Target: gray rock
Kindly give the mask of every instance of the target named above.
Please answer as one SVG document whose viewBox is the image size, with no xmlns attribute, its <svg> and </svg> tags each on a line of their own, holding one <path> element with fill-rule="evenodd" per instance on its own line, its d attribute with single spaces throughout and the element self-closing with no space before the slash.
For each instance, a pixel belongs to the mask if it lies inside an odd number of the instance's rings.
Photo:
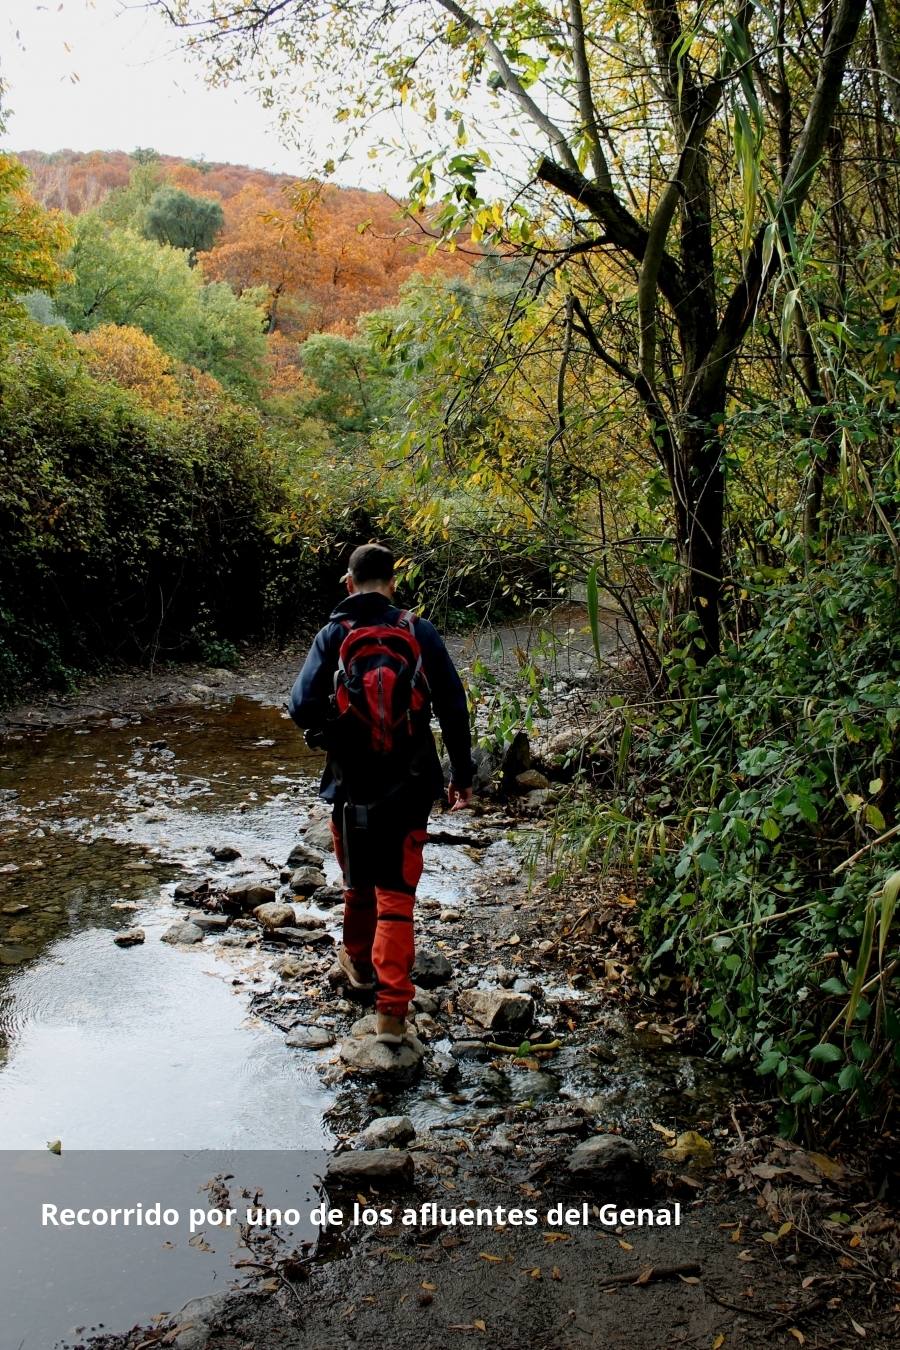
<svg viewBox="0 0 900 1350">
<path fill-rule="evenodd" d="M 205 879 L 193 879 L 179 882 L 174 889 L 173 895 L 175 902 L 200 905 L 209 893 L 210 888 L 209 881 Z"/>
<path fill-rule="evenodd" d="M 269 902 L 256 907 L 253 911 L 254 916 L 266 932 L 292 925 L 295 920 L 295 913 L 292 905 L 276 902 Z"/>
<path fill-rule="evenodd" d="M 304 895 L 311 895 L 326 884 L 326 878 L 320 868 L 305 866 L 299 868 L 291 874 L 290 887 L 295 894 Z"/>
<path fill-rule="evenodd" d="M 324 854 L 333 850 L 333 843 L 329 819 L 322 819 L 311 823 L 304 832 L 304 842 L 311 849 L 317 850 Z"/>
<path fill-rule="evenodd" d="M 142 944 L 145 940 L 145 933 L 143 929 L 138 927 L 128 929 L 115 933 L 113 940 L 115 944 L 121 947 L 129 947 Z"/>
<path fill-rule="evenodd" d="M 439 1000 L 434 996 L 418 986 L 414 987 L 414 993 L 412 1001 L 412 1007 L 418 1012 L 432 1016 L 436 1015 L 439 1010 Z"/>
<path fill-rule="evenodd" d="M 238 859 L 242 856 L 239 849 L 232 845 L 223 845 L 215 846 L 209 845 L 207 850 L 215 861 L 224 862 L 230 862 Z"/>
<path fill-rule="evenodd" d="M 591 1137 L 579 1143 L 568 1158 L 567 1169 L 572 1178 L 582 1183 L 596 1184 L 606 1194 L 638 1194 L 649 1182 L 649 1169 L 636 1145 L 626 1138 L 611 1133 Z"/>
<path fill-rule="evenodd" d="M 202 929 L 191 921 L 185 920 L 174 923 L 163 935 L 161 940 L 172 945 L 191 945 L 202 941 L 204 935 Z"/>
<path fill-rule="evenodd" d="M 553 794 L 551 789 L 547 788 L 542 788 L 527 792 L 523 800 L 525 804 L 529 809 L 536 810 L 540 810 L 549 804 L 553 799 Z"/>
<path fill-rule="evenodd" d="M 491 788 L 494 777 L 500 767 L 501 758 L 483 747 L 477 747 L 473 750 L 472 759 L 474 768 L 473 787 L 476 793 L 483 794 Z M 449 764 L 448 764 L 445 776 L 449 777 Z"/>
<path fill-rule="evenodd" d="M 519 731 L 504 745 L 501 764 L 503 778 L 508 781 L 516 778 L 531 769 L 531 751 L 527 734 L 523 731 Z"/>
<path fill-rule="evenodd" d="M 285 1042 L 288 1047 L 314 1050 L 326 1048 L 334 1044 L 334 1036 L 324 1028 L 313 1026 L 300 1026 L 292 1029 Z"/>
<path fill-rule="evenodd" d="M 455 1060 L 475 1059 L 486 1057 L 490 1052 L 482 1041 L 473 1039 L 456 1040 L 450 1047 L 450 1053 Z"/>
<path fill-rule="evenodd" d="M 323 855 L 322 851 L 309 847 L 307 843 L 300 841 L 293 847 L 286 861 L 286 866 L 293 869 L 303 866 L 320 868 L 323 860 Z"/>
<path fill-rule="evenodd" d="M 537 769 L 530 769 L 515 776 L 515 785 L 517 792 L 528 793 L 534 790 L 545 789 L 549 787 L 549 779 Z"/>
<path fill-rule="evenodd" d="M 285 941 L 310 946 L 323 946 L 332 945 L 334 941 L 331 935 L 320 928 L 314 929 L 309 927 L 289 926 L 284 926 L 271 931 L 269 935 L 274 938 Z"/>
<path fill-rule="evenodd" d="M 226 931 L 230 922 L 227 916 L 214 914 L 198 914 L 191 921 L 205 933 L 222 933 Z"/>
<path fill-rule="evenodd" d="M 419 951 L 416 956 L 412 972 L 414 983 L 425 988 L 433 988 L 446 983 L 452 978 L 453 969 L 447 958 L 439 952 Z"/>
<path fill-rule="evenodd" d="M 318 973 L 318 964 L 315 959 L 291 955 L 282 958 L 274 963 L 274 969 L 284 982 L 288 983 Z"/>
<path fill-rule="evenodd" d="M 274 902 L 277 897 L 277 890 L 266 878 L 237 881 L 224 890 L 224 894 L 232 905 L 249 912 L 264 904 Z"/>
<path fill-rule="evenodd" d="M 208 1345 L 212 1334 L 210 1323 L 223 1309 L 229 1295 L 225 1292 L 202 1296 L 189 1301 L 175 1316 L 177 1333 L 171 1343 L 175 1350 L 201 1350 Z"/>
<path fill-rule="evenodd" d="M 469 989 L 461 992 L 457 999 L 458 1010 L 465 1016 L 488 1030 L 505 1030 L 525 1033 L 531 1026 L 535 1011 L 533 998 L 529 995 L 504 989 L 483 990 Z"/>
<path fill-rule="evenodd" d="M 342 1188 L 365 1191 L 367 1187 L 405 1189 L 413 1184 L 415 1173 L 413 1157 L 406 1151 L 384 1148 L 368 1150 L 358 1150 L 341 1153 L 329 1159 L 325 1174 L 326 1185 L 338 1189 Z"/>
<path fill-rule="evenodd" d="M 314 892 L 309 898 L 310 903 L 322 908 L 329 908 L 343 903 L 344 898 L 343 891 L 340 887 L 325 886 Z"/>
<path fill-rule="evenodd" d="M 361 1133 L 360 1140 L 366 1148 L 378 1148 L 403 1147 L 415 1138 L 416 1130 L 411 1120 L 404 1116 L 388 1116 L 374 1119 Z"/>
<path fill-rule="evenodd" d="M 387 1045 L 376 1040 L 374 1034 L 352 1035 L 340 1047 L 340 1057 L 342 1062 L 352 1069 L 361 1072 L 387 1076 L 408 1074 L 420 1065 L 424 1055 L 424 1048 L 415 1036 L 408 1036 L 400 1046 Z"/>
</svg>

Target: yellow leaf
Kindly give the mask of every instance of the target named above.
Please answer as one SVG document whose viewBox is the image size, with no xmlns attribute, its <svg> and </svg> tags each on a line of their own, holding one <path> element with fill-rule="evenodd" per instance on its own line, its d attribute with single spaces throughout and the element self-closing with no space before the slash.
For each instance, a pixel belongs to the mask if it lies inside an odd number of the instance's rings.
<svg viewBox="0 0 900 1350">
<path fill-rule="evenodd" d="M 484 1252 L 480 1252 L 479 1255 L 480 1258 L 489 1262 L 502 1262 L 504 1258 L 498 1255 L 488 1253 Z"/>
<path fill-rule="evenodd" d="M 482 1332 L 486 1332 L 486 1326 L 485 1322 L 481 1319 L 473 1319 L 473 1326 L 478 1330 Z"/>
<path fill-rule="evenodd" d="M 711 1346 L 711 1350 L 719 1350 L 725 1343 L 726 1338 L 723 1333 L 719 1333 L 714 1339 Z"/>
<path fill-rule="evenodd" d="M 620 1247 L 624 1250 L 628 1251 L 633 1250 L 633 1244 L 625 1240 L 620 1238 L 618 1240 Z"/>
<path fill-rule="evenodd" d="M 695 1160 L 700 1166 L 711 1166 L 713 1161 L 713 1148 L 710 1142 L 694 1130 L 689 1130 L 678 1135 L 674 1146 L 662 1151 L 662 1156 L 679 1163 L 689 1160 Z"/>
<path fill-rule="evenodd" d="M 801 1330 L 795 1327 L 794 1328 L 790 1328 L 788 1334 L 791 1336 L 802 1346 L 805 1342 L 805 1338 Z"/>
</svg>

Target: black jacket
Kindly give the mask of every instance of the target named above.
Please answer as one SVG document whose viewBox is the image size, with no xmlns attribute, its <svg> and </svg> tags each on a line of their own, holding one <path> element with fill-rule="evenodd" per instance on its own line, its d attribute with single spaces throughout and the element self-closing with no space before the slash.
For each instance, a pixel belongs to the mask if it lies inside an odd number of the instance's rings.
<svg viewBox="0 0 900 1350">
<path fill-rule="evenodd" d="M 357 625 L 395 623 L 402 612 L 378 591 L 350 594 L 333 612 L 327 624 L 318 633 L 292 689 L 288 704 L 289 713 L 300 729 L 317 731 L 324 728 L 331 712 L 331 701 L 340 648 L 347 633 L 346 619 Z M 413 627 L 422 653 L 424 671 L 431 691 L 433 711 L 439 721 L 447 754 L 450 760 L 453 784 L 460 789 L 471 787 L 473 773 L 469 711 L 463 686 L 441 636 L 430 622 L 416 616 Z M 415 760 L 424 793 L 432 800 L 444 793 L 444 779 L 431 730 Z M 337 801 L 342 794 L 333 763 L 328 758 L 319 792 L 326 801 Z M 372 798 L 384 787 L 392 784 L 371 784 Z"/>
</svg>

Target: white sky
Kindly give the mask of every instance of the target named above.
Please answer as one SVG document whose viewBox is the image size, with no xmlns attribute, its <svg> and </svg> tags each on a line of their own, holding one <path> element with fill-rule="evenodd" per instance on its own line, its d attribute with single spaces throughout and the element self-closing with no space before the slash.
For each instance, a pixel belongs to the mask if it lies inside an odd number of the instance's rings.
<svg viewBox="0 0 900 1350">
<path fill-rule="evenodd" d="M 265 111 L 249 88 L 211 89 L 205 85 L 201 65 L 179 50 L 177 33 L 158 11 L 147 11 L 135 0 L 46 0 L 7 0 L 0 26 L 4 56 L 0 70 L 7 87 L 8 130 L 0 141 L 5 150 L 133 150 L 136 146 L 153 147 L 160 153 L 239 164 L 300 175 L 312 167 L 280 142 L 274 114 Z M 363 154 L 339 171 L 339 182 L 398 188 L 406 178 L 390 163 L 373 163 Z M 333 128 L 325 111 L 311 108 L 303 132 L 314 143 L 320 163 L 329 155 L 328 140 Z M 318 116 L 321 126 L 310 124 Z"/>
</svg>

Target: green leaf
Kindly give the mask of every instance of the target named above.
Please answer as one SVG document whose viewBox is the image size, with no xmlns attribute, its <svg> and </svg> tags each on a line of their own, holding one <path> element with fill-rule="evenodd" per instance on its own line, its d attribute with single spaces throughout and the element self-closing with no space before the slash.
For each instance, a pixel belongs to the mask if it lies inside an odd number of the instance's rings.
<svg viewBox="0 0 900 1350">
<path fill-rule="evenodd" d="M 845 1056 L 841 1048 L 829 1042 L 822 1042 L 813 1047 L 810 1053 L 809 1058 L 814 1061 L 828 1063 L 833 1063 L 841 1061 Z"/>
</svg>

